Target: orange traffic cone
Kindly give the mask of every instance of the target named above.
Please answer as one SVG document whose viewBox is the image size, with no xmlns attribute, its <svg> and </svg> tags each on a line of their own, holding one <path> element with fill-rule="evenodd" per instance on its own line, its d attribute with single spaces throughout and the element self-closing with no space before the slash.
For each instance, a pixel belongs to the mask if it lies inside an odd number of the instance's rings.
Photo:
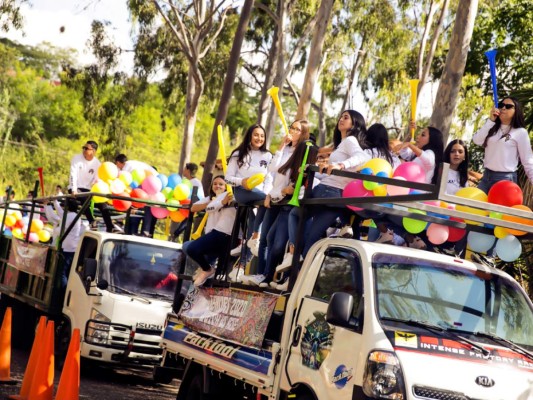
<svg viewBox="0 0 533 400">
<path fill-rule="evenodd" d="M 35 372 L 40 352 L 43 346 L 44 341 L 44 337 L 46 330 L 46 317 L 41 315 L 38 325 L 27 366 L 24 375 L 19 395 L 12 395 L 7 398 L 14 400 L 24 400 L 28 398 L 29 393 L 32 382 Z"/>
<path fill-rule="evenodd" d="M 41 343 L 41 348 L 31 385 L 28 397 L 28 400 L 52 400 L 54 375 L 54 321 L 48 321 L 45 334 L 42 342 Z"/>
<path fill-rule="evenodd" d="M 55 400 L 79 400 L 80 374 L 80 331 L 77 327 L 73 331 L 68 350 L 59 383 L 56 395 Z"/>
<path fill-rule="evenodd" d="M 0 331 L 0 384 L 12 384 L 17 383 L 11 379 L 10 374 L 11 352 L 12 319 L 12 311 L 11 307 L 8 307 L 5 312 L 2 324 Z"/>
</svg>

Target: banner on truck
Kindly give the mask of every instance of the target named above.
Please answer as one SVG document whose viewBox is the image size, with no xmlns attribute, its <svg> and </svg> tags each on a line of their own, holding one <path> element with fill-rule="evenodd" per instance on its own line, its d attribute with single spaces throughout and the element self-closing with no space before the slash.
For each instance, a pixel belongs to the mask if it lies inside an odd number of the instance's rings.
<svg viewBox="0 0 533 400">
<path fill-rule="evenodd" d="M 185 300 L 179 314 L 182 321 L 192 330 L 207 333 L 211 336 L 238 343 L 248 347 L 261 348 L 267 326 L 276 303 L 277 296 L 265 293 L 236 291 L 225 288 L 207 288 L 199 287 L 190 291 Z"/>
<path fill-rule="evenodd" d="M 11 242 L 11 249 L 8 262 L 10 265 L 21 271 L 37 276 L 44 277 L 48 247 L 41 245 L 31 243 L 27 243 L 21 240 L 13 239 Z"/>
</svg>

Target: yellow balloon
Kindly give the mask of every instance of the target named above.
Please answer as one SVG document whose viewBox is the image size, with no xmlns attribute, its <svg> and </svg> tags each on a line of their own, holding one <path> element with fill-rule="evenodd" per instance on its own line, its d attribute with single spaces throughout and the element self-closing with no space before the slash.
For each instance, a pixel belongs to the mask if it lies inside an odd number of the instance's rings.
<svg viewBox="0 0 533 400">
<path fill-rule="evenodd" d="M 14 226 L 17 221 L 15 217 L 16 216 L 11 215 L 7 215 L 5 219 L 5 224 L 7 227 L 11 227 Z"/>
<path fill-rule="evenodd" d="M 392 167 L 389 162 L 383 159 L 379 158 L 374 158 L 365 163 L 362 167 L 362 169 L 366 168 L 370 168 L 374 174 L 372 175 L 376 175 L 380 172 L 384 172 L 386 173 L 388 177 L 392 177 L 392 173 L 393 171 Z"/>
<path fill-rule="evenodd" d="M 461 197 L 467 199 L 474 200 L 482 202 L 488 202 L 488 196 L 481 190 L 477 188 L 471 187 L 463 188 L 456 192 L 456 196 Z M 469 213 L 484 216 L 486 216 L 490 213 L 486 210 L 480 209 L 457 204 L 456 206 L 456 210 Z M 478 225 L 482 224 L 476 222 L 470 221 L 466 221 L 469 223 Z"/>
<path fill-rule="evenodd" d="M 48 231 L 43 229 L 37 233 L 40 242 L 47 242 L 49 241 L 51 236 L 49 232 Z"/>
<path fill-rule="evenodd" d="M 505 237 L 509 234 L 505 228 L 497 226 L 497 227 L 494 228 L 494 236 L 499 239 L 501 239 Z"/>
<path fill-rule="evenodd" d="M 118 176 L 118 168 L 114 163 L 107 161 L 106 161 L 99 166 L 98 171 L 98 176 L 101 180 L 106 181 L 114 179 Z"/>
<path fill-rule="evenodd" d="M 173 195 L 174 198 L 179 201 L 187 199 L 190 195 L 191 191 L 189 187 L 185 184 L 180 183 L 174 188 Z"/>
<path fill-rule="evenodd" d="M 374 197 L 375 196 L 387 196 L 387 192 L 386 185 L 382 185 L 377 187 L 373 190 Z"/>
<path fill-rule="evenodd" d="M 24 234 L 21 228 L 16 228 L 12 230 L 12 236 L 18 239 L 22 239 L 24 238 Z"/>
<path fill-rule="evenodd" d="M 261 173 L 257 173 L 249 177 L 246 182 L 246 187 L 250 190 L 251 190 L 262 183 L 263 182 L 265 178 L 265 174 Z"/>
<path fill-rule="evenodd" d="M 43 229 L 44 225 L 43 221 L 37 219 L 33 219 L 31 224 L 30 231 L 30 232 L 34 232 L 37 233 Z"/>
<path fill-rule="evenodd" d="M 129 187 L 132 181 L 132 176 L 130 172 L 126 171 L 120 171 L 118 177 L 125 185 L 127 187 Z"/>
<path fill-rule="evenodd" d="M 91 192 L 94 192 L 104 194 L 110 194 L 110 189 L 108 184 L 102 181 L 97 181 L 99 182 L 95 183 L 91 189 Z M 107 198 L 103 197 L 95 196 L 94 195 L 93 200 L 96 203 L 103 203 L 107 201 Z"/>
</svg>

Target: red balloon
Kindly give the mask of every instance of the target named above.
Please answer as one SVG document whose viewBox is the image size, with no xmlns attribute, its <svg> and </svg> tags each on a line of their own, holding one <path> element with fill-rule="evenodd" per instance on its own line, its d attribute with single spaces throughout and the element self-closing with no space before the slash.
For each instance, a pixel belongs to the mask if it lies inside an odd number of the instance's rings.
<svg viewBox="0 0 533 400">
<path fill-rule="evenodd" d="M 500 181 L 493 185 L 489 191 L 488 196 L 488 202 L 491 203 L 511 207 L 515 205 L 519 205 L 523 204 L 523 194 L 521 188 L 515 183 L 511 181 L 503 180 L 505 181 Z"/>
<path fill-rule="evenodd" d="M 139 188 L 137 188 L 132 190 L 130 194 L 131 198 L 135 198 L 145 200 L 149 199 L 148 198 L 148 194 L 143 190 Z M 145 203 L 133 202 L 132 201 L 132 205 L 137 208 L 143 208 L 145 205 Z"/>
<path fill-rule="evenodd" d="M 131 207 L 132 203 L 131 201 L 125 200 L 113 199 L 112 203 L 114 208 L 118 211 L 126 211 Z M 123 193 L 118 196 L 126 197 L 130 197 L 127 193 Z"/>
<path fill-rule="evenodd" d="M 456 242 L 460 240 L 465 236 L 467 230 L 450 226 L 449 227 L 449 232 L 448 239 L 446 239 L 450 242 Z M 464 220 L 459 218 L 454 217 L 450 217 L 450 220 L 460 222 L 464 222 Z"/>
</svg>

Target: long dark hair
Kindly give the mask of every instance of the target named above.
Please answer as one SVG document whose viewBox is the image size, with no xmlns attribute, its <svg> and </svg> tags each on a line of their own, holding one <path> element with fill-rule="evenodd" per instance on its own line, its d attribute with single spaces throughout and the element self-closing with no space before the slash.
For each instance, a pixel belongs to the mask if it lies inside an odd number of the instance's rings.
<svg viewBox="0 0 533 400">
<path fill-rule="evenodd" d="M 366 144 L 366 123 L 364 117 L 358 112 L 354 110 L 344 110 L 341 115 L 346 112 L 350 115 L 352 122 L 352 128 L 347 132 L 347 136 L 354 136 L 358 141 L 360 145 L 363 149 L 368 148 Z M 342 136 L 340 131 L 338 128 L 338 121 L 336 125 L 334 130 L 333 139 L 334 149 L 336 149 L 340 144 L 342 140 Z"/>
<path fill-rule="evenodd" d="M 387 160 L 391 165 L 395 164 L 389 148 L 389 139 L 387 130 L 385 126 L 379 123 L 375 123 L 369 127 L 366 133 L 366 141 L 369 149 L 376 149 L 377 152 L 380 158 Z"/>
<path fill-rule="evenodd" d="M 237 163 L 240 169 L 245 163 L 245 158 L 248 156 L 251 149 L 251 140 L 253 131 L 257 128 L 262 129 L 266 136 L 266 132 L 263 126 L 259 124 L 254 124 L 248 128 L 241 143 L 240 143 L 238 147 L 233 150 L 230 156 L 231 158 L 235 152 L 239 152 L 238 153 Z M 262 152 L 267 152 L 266 143 L 266 139 L 265 141 L 259 150 Z"/>
<path fill-rule="evenodd" d="M 287 161 L 278 169 L 278 173 L 284 174 L 290 170 L 290 181 L 294 183 L 297 179 L 299 172 L 299 168 L 301 167 L 307 146 L 306 141 L 298 143 L 294 151 Z M 313 144 L 309 149 L 308 157 L 306 163 L 307 164 L 315 164 L 317 159 L 318 151 L 317 146 Z"/>
<path fill-rule="evenodd" d="M 465 159 L 460 163 L 457 169 L 459 173 L 460 181 L 460 186 L 465 187 L 468 179 L 469 156 L 467 144 L 463 140 L 455 139 L 450 142 L 447 146 L 444 152 L 444 162 L 450 163 L 451 159 L 451 153 L 453 146 L 457 144 L 463 147 Z"/>
<path fill-rule="evenodd" d="M 442 132 L 438 129 L 434 127 L 428 126 L 427 128 L 429 132 L 429 140 L 427 144 L 421 148 L 423 150 L 432 150 L 435 155 L 435 162 L 434 173 L 431 182 L 434 185 L 437 181 L 443 159 L 444 146 L 443 141 L 443 136 Z"/>
<path fill-rule="evenodd" d="M 506 99 L 513 101 L 515 110 L 515 112 L 511 121 L 511 128 L 525 128 L 525 119 L 521 103 L 514 97 L 509 96 L 502 99 L 501 102 Z M 495 125 L 490 129 L 483 143 L 484 149 L 487 145 L 489 138 L 497 133 L 501 126 L 501 121 L 498 115 L 495 121 Z"/>
</svg>

